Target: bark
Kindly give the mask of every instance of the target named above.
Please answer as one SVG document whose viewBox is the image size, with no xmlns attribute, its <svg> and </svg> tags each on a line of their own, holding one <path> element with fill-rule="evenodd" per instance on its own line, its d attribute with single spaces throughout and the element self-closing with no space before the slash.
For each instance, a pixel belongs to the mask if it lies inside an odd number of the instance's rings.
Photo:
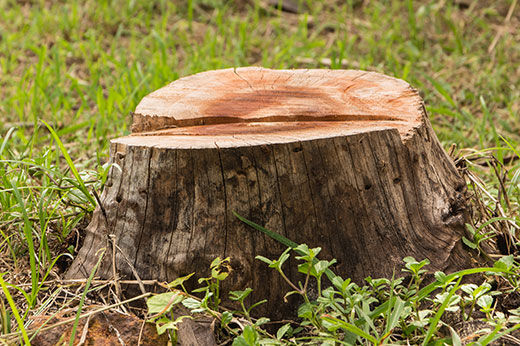
<svg viewBox="0 0 520 346">
<path fill-rule="evenodd" d="M 193 272 L 203 277 L 215 256 L 231 257 L 233 272 L 223 284 L 225 289 L 254 288 L 253 300 L 269 299 L 257 312 L 278 318 L 288 314 L 296 302 L 281 303 L 289 287 L 277 273 L 255 258 L 256 254 L 276 259 L 285 247 L 258 231 L 251 229 L 233 216 L 235 212 L 298 243 L 321 247 L 320 259 L 338 259 L 333 271 L 359 283 L 366 277 L 389 277 L 401 275 L 403 257 L 428 258 L 432 263 L 429 269 L 449 272 L 470 266 L 470 260 L 461 243 L 467 216 L 464 182 L 433 132 L 420 97 L 407 83 L 381 74 L 357 71 L 303 70 L 281 71 L 253 68 L 241 68 L 207 72 L 181 79 L 145 97 L 136 109 L 132 135 L 111 141 L 111 158 L 120 168 L 113 167 L 101 199 L 106 215 L 98 208 L 95 212 L 83 245 L 68 273 L 69 277 L 87 277 L 97 260 L 96 251 L 103 247 L 111 248 L 107 236 L 113 233 L 120 251 L 116 251 L 115 266 L 120 277 L 134 278 L 126 255 L 141 278 L 168 281 Z M 112 256 L 107 255 L 98 273 L 101 277 L 111 278 L 113 274 Z M 301 280 L 294 261 L 290 260 L 284 267 L 290 279 Z"/>
</svg>

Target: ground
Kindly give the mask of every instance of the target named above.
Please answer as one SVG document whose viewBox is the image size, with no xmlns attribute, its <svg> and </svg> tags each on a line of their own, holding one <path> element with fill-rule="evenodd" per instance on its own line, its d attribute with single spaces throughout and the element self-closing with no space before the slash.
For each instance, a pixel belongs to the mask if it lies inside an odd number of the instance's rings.
<svg viewBox="0 0 520 346">
<path fill-rule="evenodd" d="M 274 68 L 347 68 L 373 70 L 406 80 L 421 92 L 436 133 L 466 177 L 475 208 L 471 227 L 476 235 L 466 243 L 491 251 L 489 259 L 496 260 L 515 251 L 516 232 L 519 228 L 520 168 L 518 157 L 520 133 L 520 6 L 517 0 L 397 1 L 287 1 L 296 5 L 297 13 L 284 12 L 277 1 L 251 0 L 228 2 L 222 0 L 158 1 L 25 1 L 5 0 L 0 2 L 0 266 L 3 291 L 0 308 L 3 335 L 21 330 L 14 312 L 18 308 L 21 324 L 34 316 L 49 313 L 59 308 L 77 306 L 78 302 L 70 297 L 84 292 L 85 284 L 57 283 L 81 243 L 81 237 L 106 179 L 109 139 L 129 133 L 130 114 L 143 96 L 179 77 L 210 69 L 253 65 Z M 44 279 L 50 283 L 38 285 Z"/>
</svg>

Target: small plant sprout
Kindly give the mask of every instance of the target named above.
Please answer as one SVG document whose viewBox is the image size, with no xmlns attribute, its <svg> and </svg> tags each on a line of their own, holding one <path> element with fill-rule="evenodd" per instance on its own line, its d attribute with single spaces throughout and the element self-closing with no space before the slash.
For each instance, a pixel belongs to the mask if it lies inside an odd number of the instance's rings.
<svg viewBox="0 0 520 346">
<path fill-rule="evenodd" d="M 232 269 L 230 265 L 230 258 L 228 257 L 224 259 L 217 257 L 212 262 L 210 265 L 211 277 L 201 278 L 198 280 L 199 284 L 205 283 L 207 285 L 192 291 L 197 293 L 201 292 L 205 292 L 205 299 L 203 299 L 203 302 L 209 305 L 203 306 L 213 310 L 217 310 L 221 302 L 220 293 L 220 282 L 227 278 Z"/>
</svg>

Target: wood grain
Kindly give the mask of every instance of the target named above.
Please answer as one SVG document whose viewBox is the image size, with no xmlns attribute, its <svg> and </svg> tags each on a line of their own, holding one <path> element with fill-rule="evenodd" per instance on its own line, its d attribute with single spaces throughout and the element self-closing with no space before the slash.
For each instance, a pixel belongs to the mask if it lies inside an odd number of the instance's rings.
<svg viewBox="0 0 520 346">
<path fill-rule="evenodd" d="M 216 256 L 231 258 L 233 270 L 223 290 L 253 288 L 252 300 L 269 299 L 256 312 L 275 318 L 291 316 L 297 303 L 295 297 L 284 305 L 283 297 L 289 288 L 279 275 L 254 258 L 257 254 L 274 259 L 284 250 L 283 246 L 261 233 L 249 228 L 233 216 L 235 212 L 296 242 L 322 247 L 321 259 L 338 259 L 333 271 L 360 283 L 366 277 L 390 277 L 401 274 L 402 258 L 408 256 L 431 260 L 430 270 L 452 271 L 470 266 L 470 258 L 460 243 L 468 217 L 465 183 L 435 137 L 418 93 L 403 81 L 379 74 L 359 71 L 325 70 L 271 70 L 255 68 L 242 68 L 206 72 L 180 79 L 144 98 L 136 109 L 132 135 L 111 141 L 111 157 L 122 169 L 112 168 L 102 199 L 108 220 L 96 209 L 81 249 L 68 273 L 69 277 L 88 276 L 96 260 L 95 252 L 106 245 L 108 234 L 114 234 L 120 247 L 142 278 L 169 281 L 192 272 L 207 276 L 209 264 Z M 132 270 L 119 252 L 116 256 L 117 269 L 121 277 L 132 278 Z M 291 259 L 284 268 L 293 281 L 302 280 Z M 112 270 L 109 255 L 97 274 L 110 279 Z M 187 285 L 195 287 L 195 279 Z"/>
</svg>

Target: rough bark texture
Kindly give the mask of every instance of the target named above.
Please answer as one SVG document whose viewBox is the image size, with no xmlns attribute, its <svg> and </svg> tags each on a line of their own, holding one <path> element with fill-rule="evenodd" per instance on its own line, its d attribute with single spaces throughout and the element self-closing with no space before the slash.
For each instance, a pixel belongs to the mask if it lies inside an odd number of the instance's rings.
<svg viewBox="0 0 520 346">
<path fill-rule="evenodd" d="M 254 300 L 266 298 L 270 301 L 257 312 L 280 318 L 295 306 L 281 304 L 288 287 L 276 272 L 254 259 L 256 254 L 275 259 L 285 247 L 241 222 L 231 213 L 237 213 L 296 242 L 322 247 L 321 259 L 336 258 L 335 272 L 360 283 L 365 277 L 389 277 L 400 272 L 403 257 L 428 258 L 432 263 L 429 269 L 449 272 L 469 265 L 469 258 L 460 245 L 466 219 L 465 184 L 439 143 L 426 116 L 422 100 L 406 82 L 378 74 L 356 71 L 301 70 L 281 71 L 253 68 L 207 72 L 181 79 L 145 97 L 136 109 L 132 135 L 111 141 L 111 157 L 122 169 L 112 168 L 101 200 L 106 213 L 106 220 L 99 208 L 95 212 L 82 248 L 68 273 L 69 277 L 87 276 L 97 260 L 96 250 L 109 246 L 108 234 L 114 234 L 120 249 L 131 261 L 141 278 L 169 281 L 192 272 L 204 274 L 215 256 L 231 257 L 234 271 L 224 283 L 224 289 L 254 288 Z M 120 277 L 133 278 L 132 271 L 119 251 L 115 263 Z M 112 277 L 111 255 L 107 255 L 98 274 L 106 278 Z M 300 278 L 293 261 L 285 265 L 289 278 Z"/>
</svg>

